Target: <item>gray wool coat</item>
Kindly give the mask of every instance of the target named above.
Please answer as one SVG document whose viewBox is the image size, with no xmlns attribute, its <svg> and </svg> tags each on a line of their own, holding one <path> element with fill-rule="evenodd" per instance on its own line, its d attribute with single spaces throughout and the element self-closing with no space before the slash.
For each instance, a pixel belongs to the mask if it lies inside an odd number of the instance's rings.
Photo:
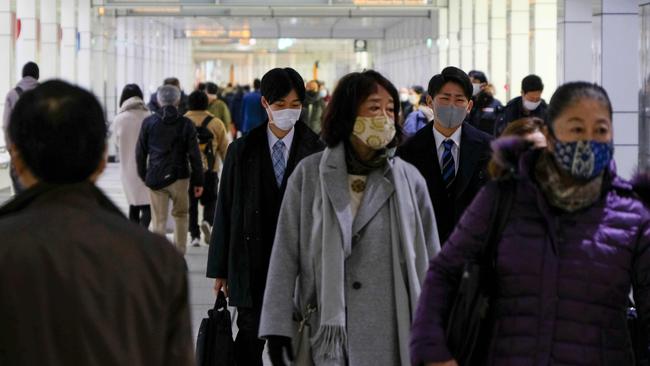
<svg viewBox="0 0 650 366">
<path fill-rule="evenodd" d="M 352 252 L 345 262 L 345 287 L 348 345 L 348 366 L 394 366 L 400 364 L 392 265 L 389 200 L 395 193 L 394 185 L 407 183 L 394 181 L 390 170 L 395 168 L 404 169 L 414 183 L 413 191 L 416 195 L 426 240 L 426 251 L 430 257 L 439 250 L 438 238 L 433 209 L 429 197 L 425 181 L 414 167 L 398 158 L 394 158 L 385 170 L 378 170 L 370 174 L 367 181 L 367 187 L 356 218 L 352 219 L 350 212 L 336 216 L 340 220 L 349 220 L 348 225 L 352 239 Z M 320 170 L 321 152 L 304 159 L 298 166 L 289 180 L 281 210 L 268 275 L 260 326 L 260 337 L 275 335 L 292 337 L 296 334 L 297 324 L 293 319 L 296 312 L 304 312 L 308 304 L 318 305 L 317 296 L 320 292 L 321 269 L 314 267 L 321 262 L 313 260 L 321 256 L 322 217 L 322 204 Z M 346 167 L 343 147 L 340 145 L 330 150 L 323 177 L 329 194 L 339 200 L 350 201 Z M 311 336 L 315 334 L 321 324 L 318 309 L 310 318 Z"/>
</svg>

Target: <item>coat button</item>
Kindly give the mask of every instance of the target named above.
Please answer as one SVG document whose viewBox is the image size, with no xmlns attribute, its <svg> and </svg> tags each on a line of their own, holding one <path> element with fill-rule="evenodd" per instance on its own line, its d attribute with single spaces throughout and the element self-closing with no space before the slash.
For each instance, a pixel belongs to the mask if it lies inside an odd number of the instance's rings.
<svg viewBox="0 0 650 366">
<path fill-rule="evenodd" d="M 353 289 L 358 290 L 362 287 L 362 284 L 359 282 L 354 282 L 352 285 Z"/>
</svg>

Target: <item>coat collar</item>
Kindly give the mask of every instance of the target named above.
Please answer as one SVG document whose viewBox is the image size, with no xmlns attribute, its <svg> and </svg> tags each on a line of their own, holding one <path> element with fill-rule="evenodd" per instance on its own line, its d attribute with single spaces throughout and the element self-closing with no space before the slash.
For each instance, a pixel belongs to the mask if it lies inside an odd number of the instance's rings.
<svg viewBox="0 0 650 366">
<path fill-rule="evenodd" d="M 19 194 L 9 201 L 0 207 L 0 218 L 17 213 L 34 205 L 46 204 L 49 202 L 54 202 L 58 204 L 67 204 L 71 202 L 76 202 L 85 206 L 97 206 L 104 210 L 118 215 L 124 217 L 121 211 L 95 185 L 89 182 L 82 182 L 73 184 L 61 184 L 61 185 L 41 183 Z"/>
<path fill-rule="evenodd" d="M 457 197 L 463 194 L 468 187 L 476 170 L 484 148 L 485 142 L 479 137 L 476 129 L 467 123 L 464 123 L 461 135 L 460 153 L 459 160 L 459 167 L 455 182 L 456 188 L 456 195 Z"/>
</svg>

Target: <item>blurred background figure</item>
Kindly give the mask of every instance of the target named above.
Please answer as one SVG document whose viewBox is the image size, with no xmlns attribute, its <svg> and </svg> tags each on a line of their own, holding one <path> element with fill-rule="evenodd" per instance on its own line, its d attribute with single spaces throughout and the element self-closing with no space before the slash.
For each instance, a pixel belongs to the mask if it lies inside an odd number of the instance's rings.
<svg viewBox="0 0 650 366">
<path fill-rule="evenodd" d="M 220 99 L 219 94 L 219 89 L 216 83 L 211 82 L 207 82 L 205 91 L 208 97 L 208 106 L 207 111 L 213 116 L 220 120 L 223 124 L 226 130 L 231 137 L 234 131 L 234 127 L 232 124 L 232 120 L 230 111 L 227 105 L 224 101 Z"/>
<path fill-rule="evenodd" d="M 129 205 L 129 219 L 148 229 L 151 219 L 149 191 L 142 180 L 138 175 L 136 161 L 136 147 L 143 121 L 150 115 L 143 99 L 143 93 L 136 84 L 129 84 L 124 87 L 120 100 L 120 108 L 111 127 L 115 135 L 120 157 L 120 172 L 122 185 Z"/>
<path fill-rule="evenodd" d="M 306 84 L 306 94 L 305 101 L 303 105 L 303 112 L 301 119 L 317 134 L 319 134 L 321 130 L 321 121 L 326 105 L 324 100 L 320 93 L 318 81 L 312 80 Z"/>
<path fill-rule="evenodd" d="M 187 96 L 184 92 L 181 87 L 180 82 L 177 77 L 171 77 L 164 80 L 163 86 L 169 85 L 174 86 L 180 90 L 181 94 L 180 101 L 178 105 L 178 109 L 181 114 L 186 113 L 187 109 Z M 158 114 L 161 113 L 162 107 L 158 100 L 157 92 L 151 95 L 149 103 L 147 105 L 148 109 L 154 114 Z"/>
<path fill-rule="evenodd" d="M 473 90 L 473 97 L 472 95 L 473 106 L 472 110 L 468 116 L 468 122 L 477 128 L 491 135 L 495 135 L 495 126 L 499 115 L 502 111 L 503 105 L 499 100 L 494 97 L 495 91 L 494 86 L 489 83 L 486 75 L 482 71 L 472 70 L 468 74 L 472 82 Z"/>
<path fill-rule="evenodd" d="M 262 96 L 260 92 L 261 81 L 259 79 L 255 79 L 253 85 L 254 90 L 244 95 L 241 108 L 242 112 L 242 133 L 245 134 L 263 123 L 266 118 L 266 114 L 262 105 L 261 100 Z M 244 90 L 246 90 L 245 86 Z"/>
<path fill-rule="evenodd" d="M 547 103 L 541 98 L 544 87 L 542 80 L 539 76 L 531 74 L 527 76 L 522 80 L 521 87 L 521 96 L 514 98 L 507 104 L 497 122 L 495 134 L 500 135 L 507 125 L 513 121 L 526 117 L 537 117 L 546 121 L 547 107 Z"/>
</svg>

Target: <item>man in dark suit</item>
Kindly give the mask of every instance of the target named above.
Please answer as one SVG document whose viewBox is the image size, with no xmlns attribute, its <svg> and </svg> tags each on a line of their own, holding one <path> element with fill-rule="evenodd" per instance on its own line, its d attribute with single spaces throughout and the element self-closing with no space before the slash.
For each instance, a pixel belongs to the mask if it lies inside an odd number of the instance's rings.
<svg viewBox="0 0 650 366">
<path fill-rule="evenodd" d="M 429 83 L 427 104 L 434 110 L 434 121 L 423 128 L 397 150 L 401 158 L 414 165 L 426 179 L 436 218 L 441 243 L 445 242 L 463 213 L 488 178 L 486 168 L 491 156 L 490 144 L 492 137 L 467 123 L 462 123 L 472 107 L 472 85 L 467 74 L 456 67 L 447 67 L 439 74 L 434 76 Z"/>
<path fill-rule="evenodd" d="M 224 291 L 229 298 L 230 305 L 238 308 L 237 322 L 239 329 L 235 343 L 235 356 L 238 365 L 261 366 L 264 341 L 257 338 L 265 285 L 278 216 L 288 178 L 297 164 L 304 158 L 324 148 L 317 135 L 305 124 L 299 120 L 306 93 L 303 80 L 294 69 L 272 69 L 261 80 L 262 104 L 270 121 L 264 123 L 230 145 L 225 159 L 208 259 L 207 277 L 215 279 L 215 292 Z"/>
<path fill-rule="evenodd" d="M 146 366 L 153 365 L 194 366 L 188 296 L 186 263 L 182 257 L 167 240 L 129 221 L 120 211 L 94 184 L 106 165 L 105 158 L 107 128 L 102 107 L 91 93 L 61 81 L 49 81 L 21 95 L 12 114 L 8 130 L 11 140 L 9 148 L 19 179 L 26 190 L 0 208 L 0 365 L 45 365 Z"/>
</svg>

